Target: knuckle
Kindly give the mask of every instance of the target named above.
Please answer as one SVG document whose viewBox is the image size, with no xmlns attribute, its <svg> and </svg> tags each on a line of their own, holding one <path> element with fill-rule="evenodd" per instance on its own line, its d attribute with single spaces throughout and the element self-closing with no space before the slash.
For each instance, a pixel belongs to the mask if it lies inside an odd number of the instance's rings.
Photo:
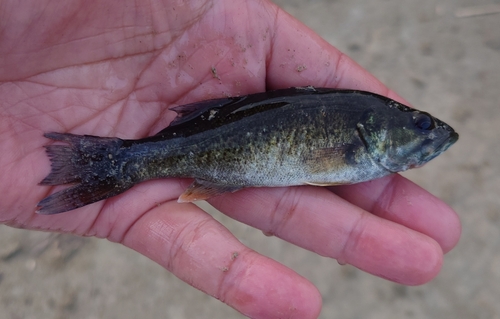
<svg viewBox="0 0 500 319">
<path fill-rule="evenodd" d="M 293 217 L 295 216 L 300 209 L 301 196 L 299 191 L 297 191 L 298 187 L 289 187 L 284 190 L 283 196 L 281 196 L 279 200 L 277 200 L 275 205 L 271 212 L 270 229 L 265 232 L 271 235 L 280 235 L 282 231 Z"/>
</svg>

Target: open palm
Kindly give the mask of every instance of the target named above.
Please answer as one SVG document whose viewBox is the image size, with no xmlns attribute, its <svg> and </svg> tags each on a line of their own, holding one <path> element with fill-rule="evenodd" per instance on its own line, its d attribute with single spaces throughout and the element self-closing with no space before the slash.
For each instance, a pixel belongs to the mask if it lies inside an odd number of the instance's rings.
<svg viewBox="0 0 500 319">
<path fill-rule="evenodd" d="M 185 281 L 251 317 L 260 318 L 284 317 L 315 318 L 318 314 L 322 300 L 314 286 L 291 270 L 245 247 L 215 220 L 192 204 L 179 204 L 175 201 L 191 181 L 174 179 L 145 182 L 118 196 L 65 214 L 45 216 L 35 214 L 36 202 L 57 189 L 36 185 L 50 172 L 50 164 L 42 146 L 48 143 L 42 133 L 50 131 L 135 138 L 151 135 L 168 125 L 175 115 L 168 107 L 210 98 L 241 95 L 270 89 L 308 85 L 364 89 L 398 98 L 369 74 L 298 22 L 267 1 L 220 0 L 162 1 L 23 1 L 9 2 L 0 0 L 3 14 L 0 21 L 0 221 L 11 226 L 64 232 L 107 238 L 132 248 L 156 261 Z M 456 245 L 460 232 L 460 225 L 454 212 L 443 203 L 406 179 L 395 175 L 372 182 L 333 188 L 301 187 L 245 190 L 215 198 L 210 202 L 229 216 L 322 255 L 339 259 L 371 273 L 405 284 L 421 284 L 433 278 L 441 268 L 442 254 Z"/>
</svg>

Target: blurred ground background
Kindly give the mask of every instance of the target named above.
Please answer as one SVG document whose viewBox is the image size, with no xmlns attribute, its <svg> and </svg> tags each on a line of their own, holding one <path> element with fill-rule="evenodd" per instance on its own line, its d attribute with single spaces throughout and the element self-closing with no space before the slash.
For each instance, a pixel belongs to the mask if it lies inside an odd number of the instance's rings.
<svg viewBox="0 0 500 319">
<path fill-rule="evenodd" d="M 320 257 L 277 239 L 265 237 L 261 232 L 236 222 L 220 214 L 213 213 L 248 246 L 285 264 L 309 279 L 320 289 L 324 299 L 323 318 L 500 318 L 500 35 L 500 13 L 464 16 L 475 12 L 468 7 L 486 5 L 485 12 L 499 8 L 500 0 L 315 0 L 277 0 L 279 5 L 315 30 L 328 41 L 352 57 L 415 106 L 428 111 L 452 125 L 460 134 L 460 141 L 443 155 L 423 168 L 405 175 L 447 202 L 458 211 L 463 223 L 463 235 L 457 248 L 447 255 L 440 275 L 430 283 L 419 287 L 405 287 L 366 274 L 350 266 L 340 266 L 335 261 Z M 240 314 L 221 303 L 188 286 L 151 261 L 121 246 L 102 240 L 19 230 L 1 226 L 0 231 L 0 318 L 12 319 L 31 318 L 103 318 L 140 319 L 167 318 L 243 318 Z"/>
</svg>

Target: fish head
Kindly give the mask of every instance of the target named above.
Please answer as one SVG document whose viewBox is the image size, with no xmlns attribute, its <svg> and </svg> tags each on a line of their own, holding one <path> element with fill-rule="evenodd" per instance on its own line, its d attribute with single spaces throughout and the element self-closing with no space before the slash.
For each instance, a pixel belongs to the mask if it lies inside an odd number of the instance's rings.
<svg viewBox="0 0 500 319">
<path fill-rule="evenodd" d="M 393 101 L 390 107 L 384 110 L 372 109 L 365 112 L 357 125 L 357 131 L 364 144 L 373 160 L 390 172 L 398 172 L 421 166 L 434 158 L 446 150 L 458 140 L 458 135 L 450 126 L 427 113 L 413 109 Z"/>
</svg>

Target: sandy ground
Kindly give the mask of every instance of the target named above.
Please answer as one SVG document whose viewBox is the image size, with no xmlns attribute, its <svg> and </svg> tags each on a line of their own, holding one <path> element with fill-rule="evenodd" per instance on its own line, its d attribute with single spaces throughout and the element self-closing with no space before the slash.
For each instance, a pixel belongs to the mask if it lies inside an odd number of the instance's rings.
<svg viewBox="0 0 500 319">
<path fill-rule="evenodd" d="M 447 202 L 457 210 L 463 222 L 463 235 L 457 248 L 446 256 L 443 269 L 435 280 L 420 287 L 405 287 L 366 274 L 350 266 L 340 266 L 336 261 L 323 258 L 274 238 L 265 237 L 261 232 L 214 213 L 216 217 L 236 234 L 245 244 L 287 265 L 315 283 L 322 293 L 325 304 L 320 318 L 500 318 L 500 101 L 500 14 L 459 17 L 464 7 L 491 4 L 500 5 L 500 0 L 374 0 L 370 1 L 356 0 L 278 0 L 279 4 L 377 76 L 416 107 L 427 110 L 456 128 L 460 134 L 460 141 L 447 152 L 423 168 L 406 175 Z M 0 318 L 12 319 L 31 318 L 122 318 L 243 318 L 236 311 L 190 287 L 151 261 L 121 246 L 102 240 L 19 230 L 2 226 L 0 232 Z"/>
</svg>

